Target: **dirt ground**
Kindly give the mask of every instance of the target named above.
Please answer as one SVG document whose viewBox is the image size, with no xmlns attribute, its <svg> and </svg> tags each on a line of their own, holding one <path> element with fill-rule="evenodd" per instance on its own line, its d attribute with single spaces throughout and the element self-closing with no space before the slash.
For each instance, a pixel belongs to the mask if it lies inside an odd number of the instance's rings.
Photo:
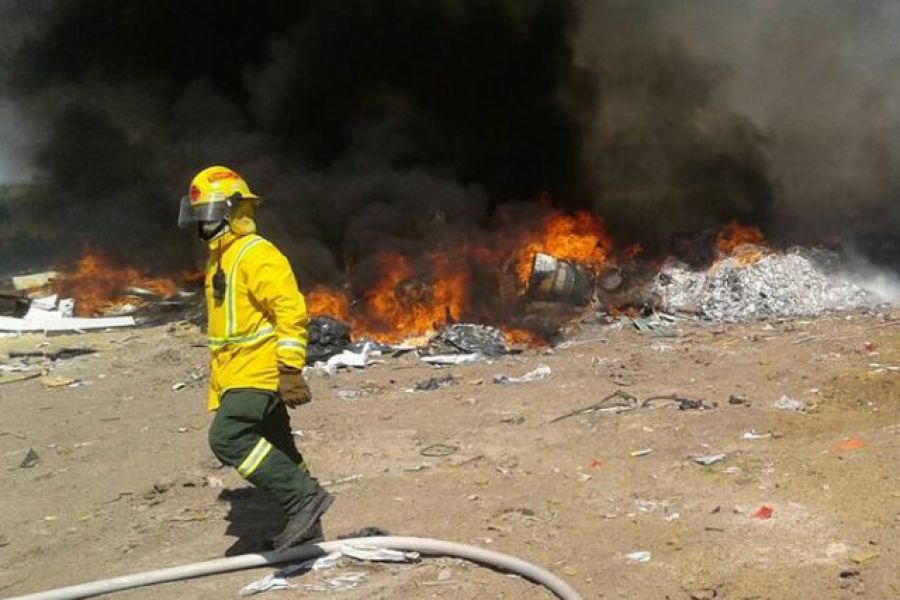
<svg viewBox="0 0 900 600">
<path fill-rule="evenodd" d="M 331 378 L 311 377 L 315 402 L 292 413 L 301 448 L 313 471 L 338 497 L 324 524 L 329 538 L 374 525 L 393 533 L 459 541 L 513 554 L 551 569 L 589 598 L 674 599 L 888 598 L 900 596 L 900 414 L 900 373 L 870 364 L 900 365 L 900 316 L 856 314 L 721 327 L 683 321 L 671 339 L 598 323 L 581 325 L 567 346 L 438 371 L 407 355 Z M 207 351 L 197 327 L 182 325 L 55 337 L 33 336 L 0 340 L 0 362 L 8 350 L 89 346 L 99 352 L 62 360 L 51 373 L 82 380 L 78 387 L 45 388 L 40 379 L 0 384 L 0 477 L 0 596 L 9 596 L 256 549 L 281 526 L 277 508 L 213 460 L 206 443 L 205 376 Z M 369 575 L 361 587 L 338 594 L 343 599 L 481 598 L 536 599 L 551 595 L 526 581 L 452 559 L 426 559 L 411 565 L 348 564 L 294 581 L 302 584 L 356 570 Z M 127 592 L 125 598 L 235 598 L 241 587 L 273 570 L 261 569 Z M 617 389 L 641 398 L 674 393 L 718 406 L 711 410 L 681 410 L 666 406 L 618 414 L 595 413 L 550 423 L 553 418 L 601 399 Z M 494 374 L 522 375 L 543 363 L 553 370 L 549 379 L 516 385 L 495 385 Z M 434 391 L 410 391 L 418 381 L 453 373 L 459 384 Z M 783 411 L 772 406 L 783 394 L 808 404 L 807 412 Z M 726 452 L 723 461 L 703 467 L 691 457 Z M 334 593 L 295 589 L 276 597 L 320 597 Z M 40 455 L 35 467 L 19 468 L 28 447 Z M 447 456 L 425 457 L 422 450 L 439 443 Z M 649 551 L 650 562 L 629 561 L 628 553 Z M 765 505 L 774 511 L 767 520 L 753 516 Z M 350 399 L 337 395 L 342 390 L 363 390 Z M 743 439 L 750 429 L 771 437 Z"/>
</svg>

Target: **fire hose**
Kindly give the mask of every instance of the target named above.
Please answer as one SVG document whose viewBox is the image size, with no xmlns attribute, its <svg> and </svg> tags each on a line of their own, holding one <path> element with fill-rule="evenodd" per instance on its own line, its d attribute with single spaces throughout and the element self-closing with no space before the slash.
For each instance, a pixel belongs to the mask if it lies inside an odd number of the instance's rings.
<svg viewBox="0 0 900 600">
<path fill-rule="evenodd" d="M 507 572 L 514 573 L 546 588 L 561 600 L 583 600 L 582 596 L 567 583 L 544 568 L 512 556 L 468 545 L 427 538 L 385 536 L 356 538 L 297 546 L 284 551 L 241 555 L 157 570 L 148 571 L 15 597 L 7 600 L 72 600 L 92 597 L 139 587 L 183 580 L 210 575 L 312 559 L 340 549 L 343 545 L 358 545 L 368 547 L 418 552 L 425 555 L 459 558 Z"/>
</svg>

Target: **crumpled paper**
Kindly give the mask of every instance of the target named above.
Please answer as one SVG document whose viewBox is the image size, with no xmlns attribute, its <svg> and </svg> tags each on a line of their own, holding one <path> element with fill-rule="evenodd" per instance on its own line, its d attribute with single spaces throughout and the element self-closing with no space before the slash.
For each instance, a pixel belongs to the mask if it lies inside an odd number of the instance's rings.
<svg viewBox="0 0 900 600">
<path fill-rule="evenodd" d="M 365 582 L 367 575 L 361 572 L 353 572 L 340 575 L 336 577 L 321 579 L 319 584 L 295 584 L 290 582 L 289 578 L 303 575 L 312 571 L 320 571 L 336 567 L 341 559 L 345 557 L 360 561 L 377 562 L 413 562 L 419 559 L 419 553 L 364 546 L 344 545 L 327 555 L 285 567 L 247 585 L 240 590 L 240 596 L 249 596 L 269 591 L 301 588 L 311 591 L 323 591 L 354 588 Z"/>
<path fill-rule="evenodd" d="M 493 379 L 494 383 L 501 385 L 524 383 L 536 381 L 544 379 L 552 375 L 552 369 L 543 363 L 533 370 L 520 377 L 513 377 L 505 374 L 495 375 Z"/>
<path fill-rule="evenodd" d="M 351 350 L 346 350 L 329 358 L 326 362 L 317 362 L 315 366 L 306 368 L 313 370 L 320 371 L 329 377 L 335 376 L 339 367 L 345 367 L 364 368 L 373 363 L 370 356 L 381 356 L 380 350 L 373 348 L 373 344 L 366 342 L 360 352 L 355 352 Z"/>
</svg>

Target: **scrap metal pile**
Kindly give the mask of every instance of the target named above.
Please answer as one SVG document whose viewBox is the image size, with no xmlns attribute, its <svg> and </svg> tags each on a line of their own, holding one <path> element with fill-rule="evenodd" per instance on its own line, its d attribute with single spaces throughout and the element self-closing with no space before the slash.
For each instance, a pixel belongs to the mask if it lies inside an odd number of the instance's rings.
<svg viewBox="0 0 900 600">
<path fill-rule="evenodd" d="M 732 256 L 720 261 L 707 270 L 697 271 L 678 263 L 669 263 L 662 268 L 657 278 L 654 293 L 660 297 L 660 308 L 670 312 L 690 313 L 706 320 L 729 322 L 740 322 L 770 317 L 813 316 L 829 311 L 846 310 L 872 306 L 878 300 L 834 268 L 837 256 L 830 253 L 794 247 L 783 253 L 773 252 L 750 245 L 736 249 Z"/>
</svg>

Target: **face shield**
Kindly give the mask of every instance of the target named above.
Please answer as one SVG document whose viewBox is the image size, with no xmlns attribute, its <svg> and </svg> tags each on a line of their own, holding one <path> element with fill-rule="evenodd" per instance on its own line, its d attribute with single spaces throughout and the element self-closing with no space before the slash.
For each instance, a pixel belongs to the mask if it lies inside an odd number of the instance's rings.
<svg viewBox="0 0 900 600">
<path fill-rule="evenodd" d="M 181 228 L 189 227 L 198 222 L 211 222 L 218 223 L 228 216 L 231 206 L 231 202 L 227 200 L 208 202 L 196 204 L 192 203 L 189 196 L 182 196 L 180 203 L 178 222 L 178 226 Z"/>
</svg>

